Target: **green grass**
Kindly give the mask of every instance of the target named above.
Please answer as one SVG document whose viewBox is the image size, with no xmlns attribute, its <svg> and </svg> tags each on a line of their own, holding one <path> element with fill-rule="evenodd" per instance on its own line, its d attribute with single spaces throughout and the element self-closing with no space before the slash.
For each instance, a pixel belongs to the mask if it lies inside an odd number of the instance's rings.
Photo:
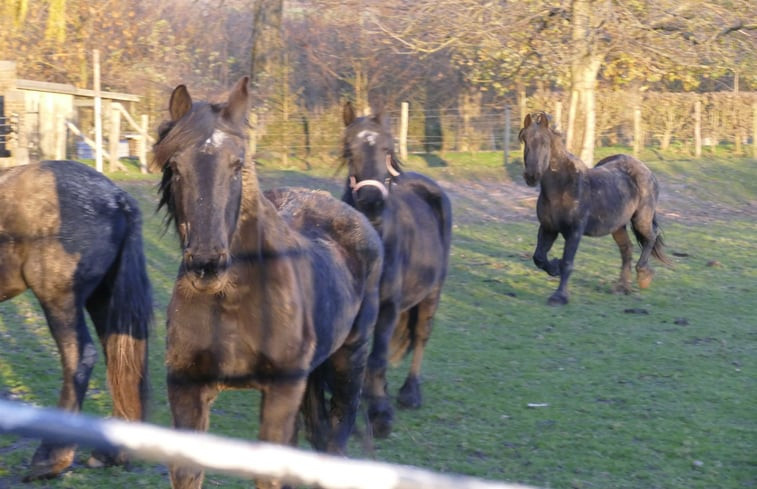
<svg viewBox="0 0 757 489">
<path fill-rule="evenodd" d="M 757 246 L 757 163 L 753 160 L 648 160 L 664 187 L 662 226 L 674 269 L 653 263 L 658 273 L 650 289 L 620 296 L 610 292 L 619 272 L 620 256 L 611 238 L 585 238 L 580 244 L 570 285 L 571 303 L 563 308 L 547 307 L 546 300 L 558 282 L 535 268 L 530 257 L 536 242 L 536 216 L 513 218 L 493 207 L 485 192 L 452 201 L 457 218 L 449 276 L 423 368 L 424 407 L 416 411 L 398 410 L 394 433 L 386 440 L 377 440 L 371 454 L 356 440 L 350 447 L 350 456 L 415 465 L 434 470 L 557 488 L 748 488 L 757 486 Z M 57 353 L 42 316 L 30 293 L 0 304 L 0 393 L 47 407 L 56 403 L 60 374 Z M 172 231 L 162 235 L 161 216 L 155 214 L 155 176 L 151 179 L 118 179 L 143 204 L 148 266 L 155 291 L 157 320 L 151 341 L 152 405 L 150 422 L 170 426 L 163 367 L 165 312 L 178 262 L 178 246 Z M 500 152 L 473 155 L 446 155 L 423 159 L 413 156 L 407 164 L 449 184 L 471 181 L 523 186 L 516 154 L 505 172 Z M 23 486 L 33 488 L 170 487 L 165 467 L 140 462 L 127 469 L 88 470 L 78 465 L 59 479 Z M 211 432 L 238 437 L 255 438 L 259 395 L 254 391 L 223 392 L 212 409 Z M 338 193 L 343 182 L 328 165 L 308 171 L 278 170 L 267 164 L 260 172 L 264 187 L 283 184 L 323 188 Z M 0 488 L 17 486 L 37 442 L 0 435 Z M 101 362 L 97 365 L 84 411 L 105 417 L 111 410 Z M 205 487 L 250 487 L 249 482 L 210 473 Z M 395 393 L 408 369 L 406 363 L 390 371 L 390 390 Z M 482 207 L 494 217 L 481 217 Z"/>
</svg>

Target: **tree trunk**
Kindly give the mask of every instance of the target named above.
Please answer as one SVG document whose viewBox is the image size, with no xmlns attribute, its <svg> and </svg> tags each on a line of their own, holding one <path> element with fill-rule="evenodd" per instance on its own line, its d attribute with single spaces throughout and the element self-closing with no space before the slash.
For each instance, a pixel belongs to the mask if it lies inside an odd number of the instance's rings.
<svg viewBox="0 0 757 489">
<path fill-rule="evenodd" d="M 580 158 L 589 166 L 593 166 L 596 124 L 595 91 L 599 69 L 604 58 L 596 41 L 597 37 L 593 31 L 592 21 L 595 17 L 594 10 L 600 8 L 600 2 L 594 2 L 590 0 L 574 0 L 571 4 L 572 33 L 571 38 L 576 54 L 571 66 L 571 105 L 569 117 L 570 145 L 575 141 L 577 146 L 580 139 Z M 581 139 L 575 138 L 576 120 L 583 120 L 583 133 Z"/>
<path fill-rule="evenodd" d="M 269 78 L 274 67 L 278 65 L 283 51 L 283 41 L 281 32 L 283 5 L 283 0 L 258 0 L 254 8 L 253 18 L 250 74 L 253 85 L 260 89 L 271 88 L 258 86 L 267 84 Z M 259 92 L 259 96 L 265 96 Z"/>
</svg>

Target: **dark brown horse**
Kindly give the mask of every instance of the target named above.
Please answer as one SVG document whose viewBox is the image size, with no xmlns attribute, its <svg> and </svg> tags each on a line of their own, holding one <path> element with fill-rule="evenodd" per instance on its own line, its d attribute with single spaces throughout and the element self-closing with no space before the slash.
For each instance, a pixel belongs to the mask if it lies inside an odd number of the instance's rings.
<svg viewBox="0 0 757 489">
<path fill-rule="evenodd" d="M 413 356 L 409 373 L 399 392 L 398 401 L 402 407 L 418 408 L 422 402 L 419 378 L 424 350 L 431 332 L 432 320 L 438 306 L 442 288 L 446 275 L 451 242 L 452 214 L 450 200 L 436 182 L 420 174 L 401 170 L 395 157 L 393 141 L 387 118 L 379 108 L 373 116 L 357 117 L 350 103 L 344 106 L 344 156 L 349 173 L 342 199 L 366 215 L 381 237 L 384 247 L 384 263 L 381 280 L 381 300 L 372 349 L 369 357 L 364 396 L 368 401 L 368 412 L 375 437 L 386 437 L 391 431 L 393 411 L 387 392 L 386 369 L 388 360 L 395 362 L 412 350 Z"/>
<path fill-rule="evenodd" d="M 93 169 L 74 161 L 48 161 L 0 170 L 0 302 L 9 299 L 28 289 L 32 290 L 41 305 L 61 356 L 63 380 L 58 406 L 69 411 L 80 411 L 98 351 L 86 326 L 85 309 L 89 314 L 104 351 L 115 416 L 131 420 L 144 420 L 147 388 L 147 350 L 148 328 L 152 318 L 152 297 L 143 253 L 140 211 L 136 200 Z M 56 476 L 73 462 L 75 445 L 47 440 L 36 450 L 27 480 Z M 94 452 L 91 465 L 124 462 L 123 454 Z"/>
<path fill-rule="evenodd" d="M 629 223 L 642 249 L 640 257 L 636 265 L 639 288 L 648 288 L 654 273 L 648 263 L 650 254 L 664 263 L 669 263 L 664 253 L 662 234 L 656 218 L 656 208 L 659 192 L 658 182 L 648 167 L 638 160 L 627 155 L 614 155 L 603 159 L 591 170 L 579 159 L 566 150 L 561 135 L 549 126 L 549 116 L 543 112 L 526 115 L 519 137 L 524 146 L 525 181 L 530 186 L 541 185 L 537 206 L 537 215 L 540 223 L 537 244 L 533 259 L 536 265 L 552 276 L 560 276 L 559 286 L 547 302 L 551 305 L 562 305 L 568 302 L 567 282 L 573 270 L 573 261 L 582 236 L 603 236 L 611 233 L 619 248 L 622 262 L 618 291 L 629 293 L 633 247 L 626 228 Z M 548 254 L 559 233 L 565 241 L 562 259 L 548 259 Z"/>
<path fill-rule="evenodd" d="M 284 189 L 261 193 L 253 164 L 246 156 L 248 103 L 248 77 L 236 82 L 225 103 L 194 102 L 183 84 L 174 89 L 169 106 L 171 120 L 163 125 L 155 151 L 155 163 L 163 170 L 161 203 L 178 230 L 183 256 L 167 316 L 167 370 L 168 394 L 175 427 L 203 431 L 208 429 L 210 404 L 221 390 L 231 388 L 254 388 L 262 391 L 259 439 L 284 444 L 295 441 L 295 422 L 301 403 L 309 439 L 316 449 L 342 454 L 355 422 L 369 348 L 378 309 L 378 287 L 382 262 L 381 242 L 367 220 L 359 213 L 325 193 L 301 189 Z M 173 466 L 170 473 L 174 489 L 200 488 L 203 472 L 192 467 Z M 260 481 L 258 486 L 276 487 L 277 481 Z"/>
</svg>

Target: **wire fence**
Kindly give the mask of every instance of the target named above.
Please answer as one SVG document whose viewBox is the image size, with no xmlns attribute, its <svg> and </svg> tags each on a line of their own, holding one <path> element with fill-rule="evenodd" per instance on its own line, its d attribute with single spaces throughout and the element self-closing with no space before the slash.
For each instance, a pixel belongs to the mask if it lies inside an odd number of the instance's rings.
<svg viewBox="0 0 757 489">
<path fill-rule="evenodd" d="M 700 94 L 682 93 L 649 93 L 639 97 L 616 91 L 600 91 L 597 95 L 596 128 L 596 146 L 633 146 L 636 137 L 642 148 L 671 149 L 686 154 L 695 155 L 695 145 L 718 147 L 738 157 L 750 153 L 757 157 L 757 92 Z M 525 113 L 542 109 L 553 116 L 555 125 L 562 130 L 567 126 L 567 101 L 562 93 L 543 93 L 528 98 L 522 106 L 479 106 L 466 112 L 458 108 L 434 110 L 424 110 L 410 105 L 407 135 L 407 149 L 409 153 L 499 151 L 512 151 L 520 149 L 517 137 Z M 342 131 L 341 110 L 337 108 L 316 113 L 302 113 L 284 118 L 272 111 L 261 115 L 256 126 L 259 152 L 305 158 L 317 155 L 332 158 L 340 156 Z M 400 136 L 400 108 L 385 110 L 396 138 Z M 697 132 L 701 132 L 701 142 L 696 142 Z M 747 145 L 752 145 L 752 152 L 748 151 Z"/>
</svg>

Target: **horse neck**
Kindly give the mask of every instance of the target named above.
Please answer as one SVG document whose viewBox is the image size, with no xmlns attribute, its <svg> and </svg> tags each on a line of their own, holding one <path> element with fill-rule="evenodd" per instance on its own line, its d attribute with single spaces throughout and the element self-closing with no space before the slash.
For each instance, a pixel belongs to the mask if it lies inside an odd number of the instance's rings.
<svg viewBox="0 0 757 489">
<path fill-rule="evenodd" d="M 552 139 L 551 152 L 549 167 L 542 177 L 542 189 L 547 192 L 555 190 L 561 193 L 567 190 L 570 191 L 588 169 L 584 163 L 577 157 L 567 150 L 562 141 L 561 137 L 555 134 Z"/>
<path fill-rule="evenodd" d="M 274 253 L 278 250 L 290 248 L 297 240 L 294 232 L 278 213 L 275 206 L 262 194 L 254 165 L 252 165 L 243 171 L 243 183 L 242 200 L 238 224 L 233 243 L 234 251 L 253 252 L 261 251 Z"/>
</svg>

